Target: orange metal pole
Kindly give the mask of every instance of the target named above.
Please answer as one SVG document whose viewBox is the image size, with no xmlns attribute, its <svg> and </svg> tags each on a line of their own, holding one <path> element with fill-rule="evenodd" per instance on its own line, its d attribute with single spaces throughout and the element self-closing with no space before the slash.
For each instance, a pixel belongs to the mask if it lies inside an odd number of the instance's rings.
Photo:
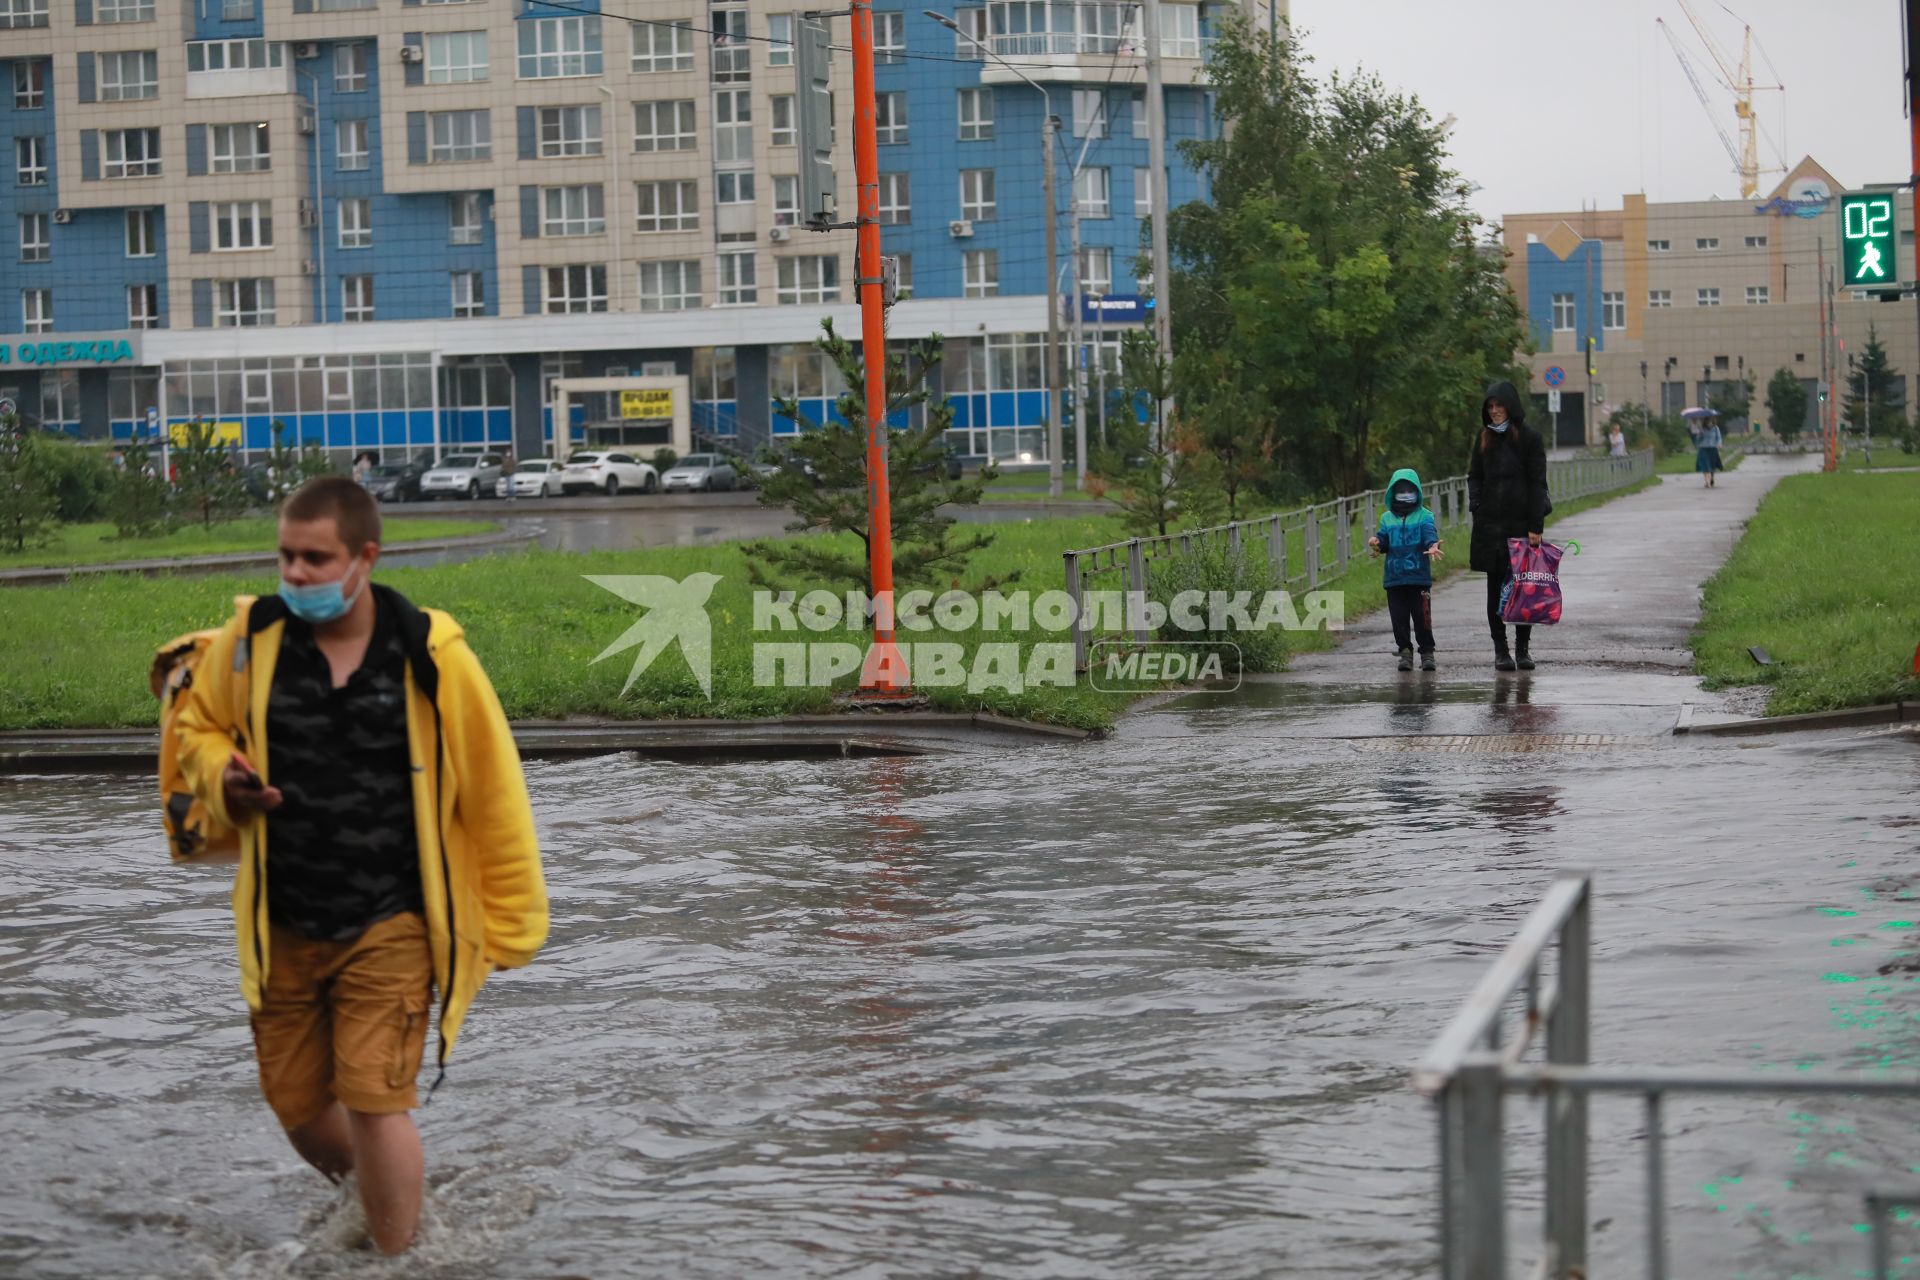
<svg viewBox="0 0 1920 1280">
<path fill-rule="evenodd" d="M 864 694 L 898 696 L 907 693 L 911 682 L 895 642 L 894 599 L 888 449 L 885 324 L 878 203 L 878 167 L 872 0 L 851 0 L 854 97 L 854 142 L 857 197 L 857 236 L 856 285 L 861 308 L 863 357 L 866 377 L 867 455 L 870 525 L 870 571 L 874 609 L 873 642 L 862 668 L 861 689 Z"/>
</svg>

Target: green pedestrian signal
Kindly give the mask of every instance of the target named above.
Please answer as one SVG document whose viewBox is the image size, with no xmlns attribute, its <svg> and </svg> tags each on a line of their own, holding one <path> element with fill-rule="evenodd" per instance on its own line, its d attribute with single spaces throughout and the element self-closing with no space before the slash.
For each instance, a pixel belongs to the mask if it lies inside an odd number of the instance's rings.
<svg viewBox="0 0 1920 1280">
<path fill-rule="evenodd" d="M 1840 198 L 1841 221 L 1842 287 L 1898 286 L 1894 196 L 1891 192 L 1847 193 Z"/>
</svg>

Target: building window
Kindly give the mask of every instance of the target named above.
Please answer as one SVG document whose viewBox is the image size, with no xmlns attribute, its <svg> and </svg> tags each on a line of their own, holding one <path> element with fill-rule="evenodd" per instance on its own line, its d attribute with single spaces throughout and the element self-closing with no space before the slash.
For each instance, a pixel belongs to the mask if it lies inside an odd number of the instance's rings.
<svg viewBox="0 0 1920 1280">
<path fill-rule="evenodd" d="M 342 277 L 342 320 L 347 323 L 368 322 L 374 320 L 374 280 L 370 274 Z"/>
<path fill-rule="evenodd" d="M 793 55 L 793 38 L 791 18 L 790 14 L 775 14 L 768 17 L 769 41 L 767 63 L 769 67 L 791 66 Z M 875 14 L 877 29 L 879 15 Z"/>
<path fill-rule="evenodd" d="M 53 303 L 51 289 L 26 289 L 22 293 L 23 323 L 24 332 L 28 334 L 51 333 L 53 325 Z"/>
<path fill-rule="evenodd" d="M 1649 290 L 1648 303 L 1649 308 L 1670 308 L 1672 304 L 1671 290 Z"/>
<path fill-rule="evenodd" d="M 601 108 L 597 105 L 541 107 L 538 113 L 539 155 L 543 158 L 593 156 L 603 154 Z"/>
<path fill-rule="evenodd" d="M 905 14 L 901 11 L 877 11 L 873 12 L 874 50 L 875 65 L 897 64 L 903 62 L 906 47 L 904 31 Z"/>
<path fill-rule="evenodd" d="M 158 286 L 154 284 L 129 285 L 126 290 L 128 325 L 129 329 L 142 330 L 157 329 L 159 325 Z"/>
<path fill-rule="evenodd" d="M 1704 307 L 1712 306 L 1716 307 L 1720 305 L 1720 290 L 1716 288 L 1698 288 L 1696 297 L 1697 305 Z"/>
<path fill-rule="evenodd" d="M 283 43 L 266 41 L 262 39 L 232 39 L 188 42 L 187 47 L 187 69 L 189 73 L 260 70 L 282 67 L 285 62 L 285 47 Z"/>
<path fill-rule="evenodd" d="M 215 203 L 211 208 L 214 235 L 213 246 L 216 251 L 239 251 L 272 248 L 273 234 L 270 202 L 264 201 Z M 345 205 L 351 202 L 342 202 L 343 218 Z"/>
<path fill-rule="evenodd" d="M 336 92 L 362 92 L 368 88 L 368 46 L 362 42 L 336 45 L 334 51 L 334 75 Z"/>
<path fill-rule="evenodd" d="M 489 66 L 487 34 L 484 30 L 430 33 L 425 37 L 426 59 L 426 81 L 431 84 L 483 82 L 489 80 Z"/>
<path fill-rule="evenodd" d="M 1200 52 L 1197 5 L 1174 3 L 1160 5 L 1162 55 L 1166 57 L 1185 58 L 1199 58 Z"/>
<path fill-rule="evenodd" d="M 1104 247 L 1082 248 L 1079 270 L 1080 287 L 1083 294 L 1107 295 L 1113 292 L 1112 262 L 1112 249 Z"/>
<path fill-rule="evenodd" d="M 472 318 L 485 316 L 484 273 L 477 271 L 454 272 L 451 277 L 451 311 L 454 318 Z"/>
<path fill-rule="evenodd" d="M 336 168 L 340 171 L 362 171 L 370 168 L 369 122 L 365 120 L 343 120 L 336 123 Z"/>
<path fill-rule="evenodd" d="M 598 264 L 548 267 L 545 272 L 544 312 L 551 314 L 605 312 L 607 308 L 607 289 L 606 266 Z"/>
<path fill-rule="evenodd" d="M 1148 167 L 1135 167 L 1133 172 L 1134 213 L 1137 218 L 1147 218 L 1151 216 L 1152 208 L 1152 169 Z"/>
<path fill-rule="evenodd" d="M 911 296 L 913 277 L 913 257 L 911 253 L 894 254 L 896 266 L 896 286 L 899 298 L 903 300 Z"/>
<path fill-rule="evenodd" d="M 370 199 L 362 197 L 340 199 L 338 206 L 338 244 L 343 249 L 372 247 L 372 237 Z"/>
<path fill-rule="evenodd" d="M 730 171 L 717 173 L 715 177 L 715 205 L 752 204 L 755 200 L 755 189 L 754 174 L 750 171 Z"/>
<path fill-rule="evenodd" d="M 670 22 L 631 23 L 632 38 L 631 70 L 636 73 L 658 73 L 694 70 L 692 27 L 690 21 L 675 20 Z"/>
<path fill-rule="evenodd" d="M 542 235 L 546 237 L 565 237 L 603 234 L 605 230 L 604 188 L 597 184 L 542 188 L 543 208 Z"/>
<path fill-rule="evenodd" d="M 710 11 L 711 54 L 710 61 L 710 79 L 716 83 L 741 83 L 751 78 L 750 51 L 747 29 L 748 15 L 744 7 L 716 7 Z"/>
<path fill-rule="evenodd" d="M 265 123 L 214 125 L 210 127 L 210 168 L 213 173 L 263 172 L 271 169 L 270 127 Z"/>
<path fill-rule="evenodd" d="M 1696 241 L 1696 251 L 1718 251 L 1720 243 L 1718 237 L 1698 237 Z"/>
<path fill-rule="evenodd" d="M 962 218 L 977 221 L 993 220 L 996 215 L 996 191 L 994 170 L 989 169 L 961 170 L 960 177 L 960 201 Z"/>
<path fill-rule="evenodd" d="M 458 192 L 449 197 L 449 242 L 454 245 L 478 245 L 484 243 L 486 214 L 484 206 L 484 192 Z"/>
<path fill-rule="evenodd" d="M 637 183 L 635 187 L 636 201 L 636 232 L 651 233 L 696 230 L 699 225 L 696 182 L 688 180 Z"/>
<path fill-rule="evenodd" d="M 957 29 L 955 36 L 955 54 L 959 60 L 983 60 L 985 56 L 984 46 L 988 37 L 988 22 L 985 8 L 959 8 L 954 13 Z"/>
<path fill-rule="evenodd" d="M 777 260 L 777 301 L 783 304 L 832 303 L 839 301 L 838 280 L 838 257 L 830 255 L 785 257 Z"/>
<path fill-rule="evenodd" d="M 0 0 L 0 29 L 47 27 L 49 23 L 49 11 L 48 0 Z"/>
<path fill-rule="evenodd" d="M 518 22 L 519 40 L 518 74 L 521 79 L 597 76 L 602 74 L 601 18 L 597 15 L 575 17 L 530 19 Z"/>
<path fill-rule="evenodd" d="M 43 263 L 51 260 L 50 217 L 45 213 L 30 213 L 19 215 L 20 260 L 25 263 Z"/>
<path fill-rule="evenodd" d="M 641 153 L 692 150 L 696 144 L 694 103 L 689 100 L 638 101 L 633 104 L 635 125 L 634 152 Z"/>
<path fill-rule="evenodd" d="M 723 252 L 718 255 L 718 288 L 717 305 L 724 306 L 746 305 L 757 303 L 757 267 L 754 253 L 748 252 Z"/>
<path fill-rule="evenodd" d="M 772 178 L 774 226 L 794 226 L 799 224 L 799 189 L 797 176 L 776 176 Z"/>
<path fill-rule="evenodd" d="M 1106 91 L 1102 89 L 1074 89 L 1072 98 L 1073 116 L 1072 128 L 1074 137 L 1086 137 L 1105 138 L 1111 135 L 1106 104 Z"/>
<path fill-rule="evenodd" d="M 44 137 L 34 136 L 16 138 L 16 183 L 21 186 L 38 186 L 47 183 L 46 142 Z"/>
<path fill-rule="evenodd" d="M 793 95 L 775 95 L 770 98 L 770 133 L 769 146 L 795 146 L 797 142 Z"/>
<path fill-rule="evenodd" d="M 1111 216 L 1110 170 L 1104 167 L 1090 167 L 1081 169 L 1075 180 L 1075 196 L 1080 216 L 1084 218 L 1107 218 Z"/>
<path fill-rule="evenodd" d="M 1602 330 L 1624 330 L 1626 326 L 1625 292 L 1603 292 L 1602 297 Z"/>
<path fill-rule="evenodd" d="M 275 320 L 274 282 L 270 279 L 217 280 L 215 322 L 217 327 L 255 327 L 272 325 Z"/>
<path fill-rule="evenodd" d="M 998 272 L 997 249 L 965 250 L 962 257 L 963 273 L 963 297 L 980 298 L 998 296 Z"/>
<path fill-rule="evenodd" d="M 155 20 L 155 8 L 153 0 L 101 0 L 94 5 L 93 15 L 95 23 L 108 24 L 147 22 Z M 251 17 L 249 2 L 247 17 Z"/>
<path fill-rule="evenodd" d="M 37 60 L 33 61 L 17 61 L 13 63 L 14 105 L 17 110 L 43 109 L 45 105 L 47 63 Z"/>
<path fill-rule="evenodd" d="M 1770 286 L 1747 286 L 1745 292 L 1745 300 L 1747 305 L 1768 305 L 1770 301 Z"/>
<path fill-rule="evenodd" d="M 909 175 L 903 172 L 878 174 L 879 201 L 878 220 L 883 225 L 905 224 L 911 221 Z"/>
<path fill-rule="evenodd" d="M 158 97 L 157 52 L 148 51 L 126 51 L 97 54 L 97 98 L 102 102 L 152 99 Z"/>
<path fill-rule="evenodd" d="M 713 100 L 714 163 L 719 164 L 752 164 L 752 140 L 751 91 L 744 89 L 716 91 Z"/>
<path fill-rule="evenodd" d="M 643 312 L 676 311 L 699 307 L 701 300 L 699 262 L 691 260 L 640 263 L 638 270 L 638 288 L 639 310 Z"/>
<path fill-rule="evenodd" d="M 1646 244 L 1649 252 L 1659 253 L 1670 252 L 1672 247 L 1670 239 L 1649 239 Z"/>
<path fill-rule="evenodd" d="M 1552 328 L 1557 332 L 1570 332 L 1575 329 L 1576 319 L 1575 296 L 1569 293 L 1556 293 L 1551 295 L 1550 304 L 1551 308 Z"/>
<path fill-rule="evenodd" d="M 988 140 L 994 137 L 994 97 L 991 87 L 958 90 L 958 136 L 960 140 Z"/>
<path fill-rule="evenodd" d="M 144 258 L 157 256 L 157 222 L 154 210 L 149 208 L 128 209 L 124 214 L 125 236 L 125 253 L 128 258 Z"/>
<path fill-rule="evenodd" d="M 490 114 L 486 109 L 429 113 L 429 163 L 451 163 L 489 160 L 491 156 Z"/>
<path fill-rule="evenodd" d="M 222 0 L 222 20 L 236 22 L 251 21 L 254 15 L 253 0 Z"/>
<path fill-rule="evenodd" d="M 877 93 L 875 101 L 877 142 L 882 144 L 905 143 L 908 139 L 908 120 L 907 95 L 903 92 Z"/>
<path fill-rule="evenodd" d="M 1768 235 L 1749 235 L 1744 238 L 1744 247 L 1748 249 L 1764 248 L 1768 246 Z"/>
</svg>

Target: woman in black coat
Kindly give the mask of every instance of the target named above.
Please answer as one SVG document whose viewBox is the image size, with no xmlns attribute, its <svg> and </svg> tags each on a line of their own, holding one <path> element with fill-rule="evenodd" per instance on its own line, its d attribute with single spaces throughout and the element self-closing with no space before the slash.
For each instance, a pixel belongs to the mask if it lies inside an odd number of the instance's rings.
<svg viewBox="0 0 1920 1280">
<path fill-rule="evenodd" d="M 1545 449 L 1540 435 L 1525 424 L 1525 406 L 1513 384 L 1502 381 L 1490 386 L 1482 406 L 1483 428 L 1476 443 L 1468 470 L 1469 508 L 1473 515 L 1469 567 L 1487 573 L 1488 613 L 1498 671 L 1535 668 L 1529 653 L 1531 626 L 1515 625 L 1515 649 L 1510 652 L 1499 608 L 1501 588 L 1512 576 L 1507 539 L 1524 537 L 1535 547 L 1541 542 L 1545 514 L 1549 506 Z"/>
</svg>

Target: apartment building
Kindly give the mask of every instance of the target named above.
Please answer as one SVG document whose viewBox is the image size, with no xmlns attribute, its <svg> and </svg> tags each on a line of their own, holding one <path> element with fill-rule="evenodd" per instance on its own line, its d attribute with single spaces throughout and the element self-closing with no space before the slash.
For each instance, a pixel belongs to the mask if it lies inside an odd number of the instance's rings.
<svg viewBox="0 0 1920 1280">
<path fill-rule="evenodd" d="M 17 253 L 0 248 L 0 396 L 80 436 L 123 439 L 196 416 L 219 422 L 250 451 L 268 445 L 272 421 L 337 450 L 395 455 L 480 443 L 535 457 L 552 447 L 549 388 L 555 378 L 674 374 L 688 377 L 696 433 L 749 449 L 800 429 L 774 403 L 791 395 L 817 420 L 841 389 L 836 371 L 811 346 L 823 317 L 858 335 L 853 233 L 799 227 L 792 52 L 794 13 L 759 0 L 630 0 L 620 11 L 577 0 L 0 0 L 0 228 L 17 233 Z M 957 405 L 956 445 L 974 456 L 1045 458 L 1043 119 L 1061 118 L 1059 206 L 1079 201 L 1083 288 L 1109 298 L 1109 347 L 1150 285 L 1134 273 L 1150 185 L 1139 5 L 1098 0 L 995 0 L 941 11 L 957 32 L 910 6 L 875 13 L 884 252 L 898 258 L 902 300 L 889 312 L 891 338 L 948 337 L 942 387 Z M 1172 145 L 1215 128 L 1203 65 L 1210 23 L 1196 3 L 1161 5 L 1172 200 L 1203 195 Z M 853 210 L 849 22 L 832 20 L 840 209 Z M 571 413 L 571 440 L 642 442 L 605 401 L 583 396 Z M 1061 277 L 1072 268 L 1060 219 Z"/>
<path fill-rule="evenodd" d="M 1849 189 L 1809 156 L 1762 199 L 1650 203 L 1641 195 L 1625 195 L 1620 209 L 1509 215 L 1504 221 L 1509 279 L 1527 311 L 1538 352 L 1530 358 L 1536 403 L 1560 446 L 1600 443 L 1611 408 L 1641 401 L 1666 414 L 1706 402 L 1719 386 L 1751 374 L 1756 384 L 1753 419 L 1765 422 L 1765 386 L 1779 368 L 1788 368 L 1815 393 L 1821 377 L 1821 300 L 1827 278 L 1837 282 L 1841 230 L 1838 196 Z M 1902 405 L 1920 364 L 1915 302 L 1834 289 L 1834 316 L 1845 352 L 1857 353 L 1876 332 L 1901 375 L 1891 398 Z M 1912 193 L 1895 192 L 1900 281 L 1914 281 Z M 1561 410 L 1556 420 L 1544 411 L 1550 371 L 1560 369 Z M 1592 339 L 1592 386 L 1582 357 Z M 1845 354 L 1835 381 L 1844 395 Z M 1809 430 L 1819 402 L 1810 395 Z"/>
</svg>

